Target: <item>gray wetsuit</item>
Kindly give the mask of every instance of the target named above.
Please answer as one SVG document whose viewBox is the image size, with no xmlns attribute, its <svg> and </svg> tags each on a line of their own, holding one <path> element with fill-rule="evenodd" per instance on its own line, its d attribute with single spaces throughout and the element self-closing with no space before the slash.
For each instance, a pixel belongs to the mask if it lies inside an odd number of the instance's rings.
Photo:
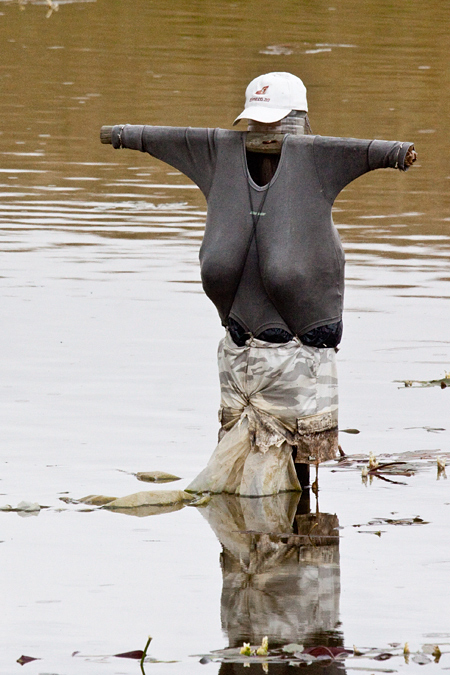
<svg viewBox="0 0 450 675">
<path fill-rule="evenodd" d="M 254 182 L 248 170 L 245 145 L 246 133 L 219 129 L 162 127 L 127 125 L 113 127 L 112 146 L 140 150 L 166 162 L 188 176 L 200 189 L 206 198 L 208 207 L 205 233 L 200 252 L 201 273 L 203 288 L 218 310 L 223 326 L 232 318 L 248 332 L 257 336 L 266 329 L 279 328 L 299 337 L 315 328 L 342 321 L 344 278 L 344 252 L 332 218 L 332 206 L 339 192 L 353 180 L 371 170 L 390 167 L 406 170 L 405 157 L 412 143 L 327 137 L 285 135 L 278 167 L 269 184 L 261 187 Z"/>
</svg>

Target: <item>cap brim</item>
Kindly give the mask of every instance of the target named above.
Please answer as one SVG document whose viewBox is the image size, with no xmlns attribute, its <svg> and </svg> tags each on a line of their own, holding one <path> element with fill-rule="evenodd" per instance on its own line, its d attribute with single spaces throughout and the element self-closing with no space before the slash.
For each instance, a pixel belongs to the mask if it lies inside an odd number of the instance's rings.
<svg viewBox="0 0 450 675">
<path fill-rule="evenodd" d="M 291 111 L 291 109 L 263 108 L 254 106 L 250 106 L 243 111 L 233 122 L 233 126 L 237 124 L 242 119 L 247 119 L 263 123 L 270 124 L 279 121 L 288 115 Z"/>
</svg>

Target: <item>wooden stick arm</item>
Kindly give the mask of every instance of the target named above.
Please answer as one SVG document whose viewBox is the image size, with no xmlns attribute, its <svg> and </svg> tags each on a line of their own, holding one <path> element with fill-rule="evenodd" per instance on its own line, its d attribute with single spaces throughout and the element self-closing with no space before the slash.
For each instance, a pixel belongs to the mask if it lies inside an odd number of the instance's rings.
<svg viewBox="0 0 450 675">
<path fill-rule="evenodd" d="M 285 134 L 279 133 L 275 133 L 247 132 L 246 147 L 248 151 L 260 153 L 280 154 L 283 141 Z M 100 131 L 100 140 L 102 144 L 112 144 L 112 134 L 113 126 L 103 125 Z M 417 153 L 412 145 L 405 156 L 405 166 L 410 167 L 417 159 Z"/>
<path fill-rule="evenodd" d="M 404 163 L 406 167 L 412 166 L 412 164 L 416 162 L 417 158 L 417 153 L 414 148 L 414 146 L 411 146 L 408 150 L 408 151 L 405 157 Z"/>
<path fill-rule="evenodd" d="M 100 132 L 100 140 L 102 144 L 111 144 L 112 142 L 112 132 L 113 126 L 102 126 Z"/>
<path fill-rule="evenodd" d="M 249 132 L 247 135 L 247 140 L 246 145 L 247 149 L 254 152 L 258 152 L 278 154 L 280 153 L 284 135 L 279 133 L 275 133 L 265 134 L 257 132 Z M 102 144 L 112 144 L 112 134 L 113 126 L 107 125 L 101 126 L 100 135 L 100 140 Z"/>
</svg>

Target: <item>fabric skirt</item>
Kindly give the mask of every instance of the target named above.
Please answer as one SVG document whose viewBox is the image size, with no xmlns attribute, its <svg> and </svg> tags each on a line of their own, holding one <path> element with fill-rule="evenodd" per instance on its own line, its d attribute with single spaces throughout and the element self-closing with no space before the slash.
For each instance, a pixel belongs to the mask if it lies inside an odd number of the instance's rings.
<svg viewBox="0 0 450 675">
<path fill-rule="evenodd" d="M 335 457 L 338 449 L 337 440 L 338 394 L 335 349 L 320 349 L 303 345 L 297 337 L 285 344 L 275 344 L 252 338 L 242 347 L 236 346 L 228 333 L 219 343 L 218 359 L 221 393 L 219 442 L 206 467 L 188 486 L 187 491 L 238 494 L 242 496 L 259 496 L 300 489 L 293 462 L 318 463 Z"/>
</svg>

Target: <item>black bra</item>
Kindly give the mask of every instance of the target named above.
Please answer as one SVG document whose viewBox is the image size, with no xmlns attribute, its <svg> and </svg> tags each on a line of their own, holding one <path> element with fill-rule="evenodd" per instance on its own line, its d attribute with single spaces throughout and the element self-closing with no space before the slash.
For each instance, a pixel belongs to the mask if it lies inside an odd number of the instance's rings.
<svg viewBox="0 0 450 675">
<path fill-rule="evenodd" d="M 315 328 L 299 336 L 300 340 L 304 345 L 319 348 L 335 348 L 341 341 L 343 329 L 343 325 L 342 320 L 338 322 Z M 280 328 L 270 328 L 262 332 L 256 336 L 258 339 L 272 343 L 281 344 L 285 344 L 292 340 L 294 336 L 290 333 Z M 230 317 L 228 320 L 228 329 L 231 337 L 236 345 L 242 347 L 251 336 L 240 324 Z"/>
</svg>

